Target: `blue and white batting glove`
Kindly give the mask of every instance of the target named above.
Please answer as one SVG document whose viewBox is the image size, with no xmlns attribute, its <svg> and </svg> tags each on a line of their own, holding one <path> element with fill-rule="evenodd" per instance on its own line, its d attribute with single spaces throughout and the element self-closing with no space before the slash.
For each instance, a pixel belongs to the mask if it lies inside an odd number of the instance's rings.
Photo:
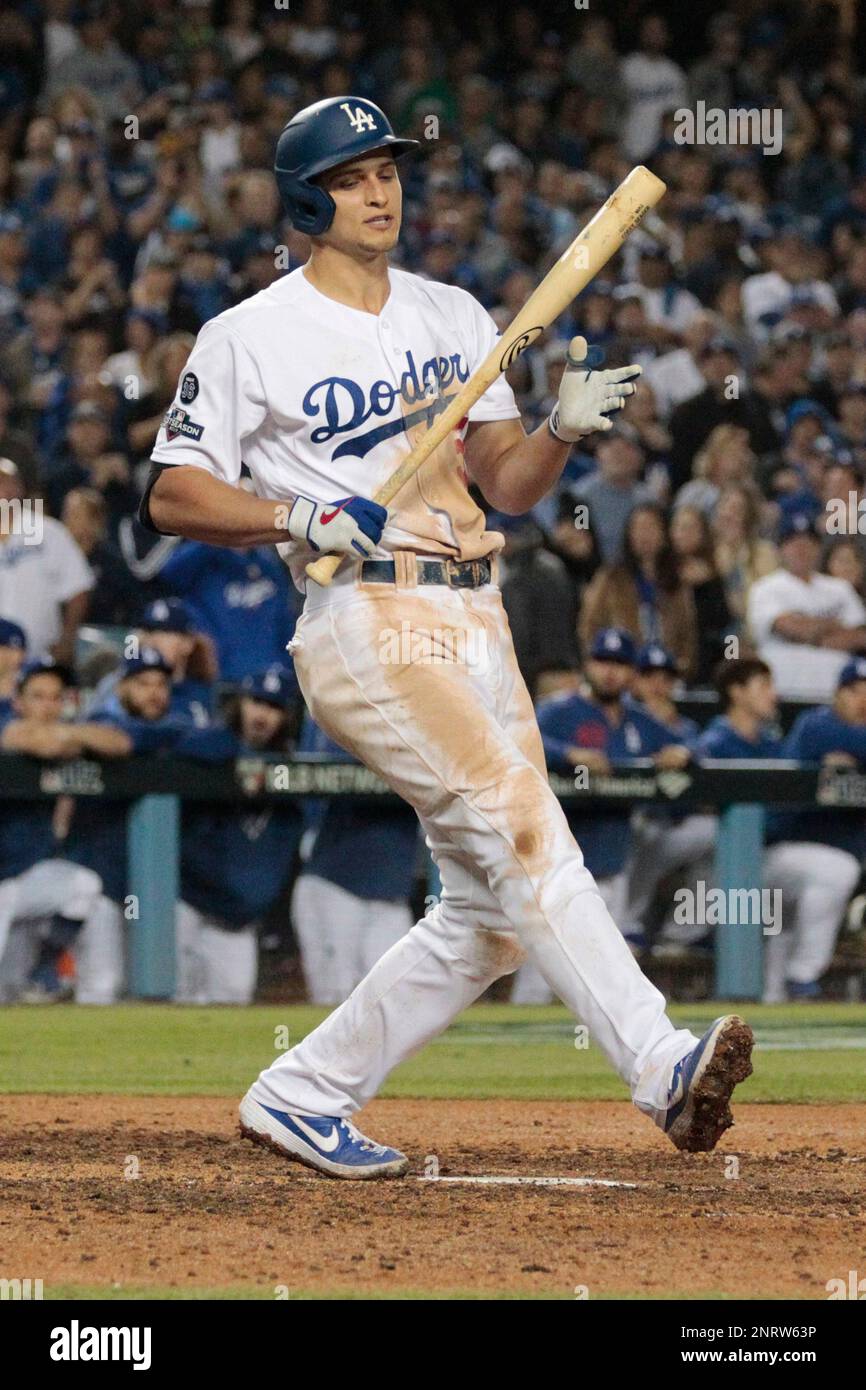
<svg viewBox="0 0 866 1390">
<path fill-rule="evenodd" d="M 626 398 L 636 392 L 634 383 L 643 370 L 636 363 L 622 368 L 593 371 L 584 365 L 588 350 L 585 338 L 575 336 L 569 346 L 567 365 L 560 384 L 558 400 L 549 418 L 549 428 L 556 437 L 565 442 L 574 442 L 583 435 L 596 431 L 607 431 L 613 426 L 611 416 L 624 407 Z"/>
<path fill-rule="evenodd" d="M 293 537 L 308 544 L 313 550 L 339 553 L 352 551 L 369 558 L 379 541 L 388 517 L 387 509 L 370 499 L 354 496 L 323 504 L 299 495 L 294 502 L 288 517 L 288 530 Z"/>
</svg>

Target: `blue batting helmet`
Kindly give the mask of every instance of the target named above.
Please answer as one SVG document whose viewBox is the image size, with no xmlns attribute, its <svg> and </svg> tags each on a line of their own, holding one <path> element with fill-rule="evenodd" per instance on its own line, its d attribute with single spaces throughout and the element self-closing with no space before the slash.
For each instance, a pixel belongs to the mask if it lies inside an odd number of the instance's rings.
<svg viewBox="0 0 866 1390">
<path fill-rule="evenodd" d="M 336 209 L 333 198 L 313 181 L 317 175 L 368 152 L 387 148 L 396 159 L 418 148 L 420 141 L 396 137 L 388 119 L 377 105 L 365 98 L 350 96 L 338 96 L 314 103 L 297 113 L 283 130 L 277 143 L 274 170 L 282 202 L 294 228 L 310 235 L 321 235 L 331 225 Z"/>
</svg>

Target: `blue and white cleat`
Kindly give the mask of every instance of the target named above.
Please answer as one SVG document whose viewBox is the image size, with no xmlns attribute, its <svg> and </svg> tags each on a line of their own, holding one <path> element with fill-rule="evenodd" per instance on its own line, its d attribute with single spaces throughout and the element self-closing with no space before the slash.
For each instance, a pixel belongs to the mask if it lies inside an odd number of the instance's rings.
<svg viewBox="0 0 866 1390">
<path fill-rule="evenodd" d="M 253 1142 L 270 1148 L 287 1158 L 295 1160 L 331 1176 L 353 1180 L 395 1177 L 405 1174 L 409 1160 L 399 1151 L 376 1143 L 366 1137 L 349 1121 L 343 1118 L 295 1114 L 271 1108 L 256 1101 L 247 1094 L 241 1102 L 239 1110 L 241 1134 Z"/>
<path fill-rule="evenodd" d="M 711 1151 L 722 1135 L 733 1123 L 729 1102 L 734 1088 L 752 1073 L 751 1054 L 754 1041 L 752 1031 L 738 1014 L 719 1017 L 708 1029 L 694 1049 L 675 1065 L 669 1091 L 667 1112 L 663 1128 L 677 1149 L 693 1152 Z"/>
</svg>

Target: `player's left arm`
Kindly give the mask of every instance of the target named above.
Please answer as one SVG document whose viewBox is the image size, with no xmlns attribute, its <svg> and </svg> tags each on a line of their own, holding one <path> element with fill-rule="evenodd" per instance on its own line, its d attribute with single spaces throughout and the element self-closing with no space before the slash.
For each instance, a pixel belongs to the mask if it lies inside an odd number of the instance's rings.
<svg viewBox="0 0 866 1390">
<path fill-rule="evenodd" d="M 638 365 L 600 371 L 585 368 L 586 340 L 573 338 L 556 405 L 549 418 L 529 436 L 519 419 L 471 422 L 466 433 L 464 459 L 468 473 L 478 485 L 489 505 L 508 514 L 519 515 L 530 509 L 555 486 L 566 463 L 572 444 L 584 435 L 596 431 L 608 431 L 612 426 L 612 416 L 624 406 L 626 398 L 635 392 L 635 381 L 642 371 Z"/>
</svg>

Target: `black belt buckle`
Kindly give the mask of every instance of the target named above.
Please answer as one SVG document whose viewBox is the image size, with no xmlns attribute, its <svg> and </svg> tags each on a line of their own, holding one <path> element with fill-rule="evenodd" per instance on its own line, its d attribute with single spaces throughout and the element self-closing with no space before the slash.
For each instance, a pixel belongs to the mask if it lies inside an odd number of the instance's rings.
<svg viewBox="0 0 866 1390">
<path fill-rule="evenodd" d="M 446 582 L 451 588 L 476 588 L 485 582 L 482 569 L 482 562 L 478 560 L 464 561 L 459 561 L 449 558 L 444 563 Z"/>
</svg>

